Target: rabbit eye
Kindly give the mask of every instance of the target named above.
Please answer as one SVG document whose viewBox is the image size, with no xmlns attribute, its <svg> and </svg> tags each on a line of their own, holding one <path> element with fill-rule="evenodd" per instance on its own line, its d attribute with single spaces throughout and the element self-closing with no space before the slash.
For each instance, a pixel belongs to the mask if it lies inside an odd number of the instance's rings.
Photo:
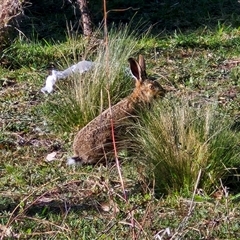
<svg viewBox="0 0 240 240">
<path fill-rule="evenodd" d="M 154 89 L 154 86 L 151 84 L 149 88 L 152 90 Z"/>
</svg>

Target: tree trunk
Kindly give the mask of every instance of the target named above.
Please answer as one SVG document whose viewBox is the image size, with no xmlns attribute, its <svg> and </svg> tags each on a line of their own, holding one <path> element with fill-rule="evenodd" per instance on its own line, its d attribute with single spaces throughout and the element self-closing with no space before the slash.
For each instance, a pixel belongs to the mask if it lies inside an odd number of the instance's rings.
<svg viewBox="0 0 240 240">
<path fill-rule="evenodd" d="M 18 15 L 21 11 L 21 4 L 19 0 L 0 0 L 1 1 L 0 8 L 0 51 L 5 44 L 8 40 L 7 40 L 9 32 L 9 28 L 8 24 L 11 19 Z"/>
<path fill-rule="evenodd" d="M 81 23 L 82 21 L 83 34 L 86 36 L 91 36 L 93 32 L 91 18 L 89 12 L 89 10 L 87 4 L 87 0 L 77 0 L 77 2 L 78 2 L 81 14 Z"/>
</svg>

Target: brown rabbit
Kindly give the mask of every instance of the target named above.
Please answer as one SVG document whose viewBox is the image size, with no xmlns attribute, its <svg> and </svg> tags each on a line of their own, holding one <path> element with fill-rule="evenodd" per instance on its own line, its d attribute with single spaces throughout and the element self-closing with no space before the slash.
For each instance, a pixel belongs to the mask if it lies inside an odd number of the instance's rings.
<svg viewBox="0 0 240 240">
<path fill-rule="evenodd" d="M 150 103 L 152 99 L 156 98 L 158 96 L 164 97 L 165 91 L 159 83 L 155 81 L 148 79 L 145 68 L 145 61 L 142 55 L 139 55 L 139 59 L 138 63 L 135 59 L 131 58 L 128 59 L 130 66 L 131 71 L 135 79 L 135 87 L 133 91 L 130 95 L 123 99 L 115 105 L 107 109 L 94 119 L 90 122 L 78 132 L 74 140 L 73 146 L 74 154 L 73 158 L 69 158 L 67 164 L 70 165 L 78 163 L 87 164 L 94 164 L 103 160 L 104 154 L 106 152 L 106 148 L 109 147 L 113 148 L 111 140 L 112 133 L 111 128 L 111 118 L 114 124 L 115 130 L 123 121 L 125 119 L 133 114 L 135 109 L 140 106 Z"/>
</svg>

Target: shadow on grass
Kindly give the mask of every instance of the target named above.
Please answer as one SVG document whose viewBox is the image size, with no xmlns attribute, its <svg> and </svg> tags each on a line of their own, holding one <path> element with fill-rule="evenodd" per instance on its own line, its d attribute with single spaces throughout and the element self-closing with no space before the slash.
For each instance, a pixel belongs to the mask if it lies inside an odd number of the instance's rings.
<svg viewBox="0 0 240 240">
<path fill-rule="evenodd" d="M 110 26 L 113 22 L 117 24 L 121 22 L 128 23 L 131 21 L 138 23 L 139 21 L 146 22 L 145 27 L 153 26 L 153 33 L 158 34 L 163 31 L 172 32 L 176 30 L 184 31 L 189 30 L 193 30 L 202 26 L 206 26 L 213 27 L 221 22 L 227 25 L 240 26 L 240 3 L 236 0 L 198 0 L 200 1 L 186 0 L 181 1 L 173 0 L 166 0 L 144 1 L 134 0 L 130 3 L 126 1 L 114 0 L 108 2 L 107 9 L 123 9 L 133 7 L 126 11 L 109 11 L 108 16 L 108 22 Z M 68 30 L 72 33 L 81 33 L 82 29 L 79 20 L 81 16 L 77 6 L 76 1 L 49 0 L 38 1 L 32 0 L 30 5 L 25 8 L 24 14 L 15 19 L 15 24 L 18 29 L 17 33 L 22 32 L 27 38 L 37 40 L 44 39 L 48 41 L 50 40 L 65 41 Z M 103 18 L 102 1 L 89 1 L 89 6 L 93 22 L 96 27 L 101 23 Z M 67 24 L 70 29 L 67 30 Z M 145 29 L 139 29 L 140 32 Z"/>
</svg>

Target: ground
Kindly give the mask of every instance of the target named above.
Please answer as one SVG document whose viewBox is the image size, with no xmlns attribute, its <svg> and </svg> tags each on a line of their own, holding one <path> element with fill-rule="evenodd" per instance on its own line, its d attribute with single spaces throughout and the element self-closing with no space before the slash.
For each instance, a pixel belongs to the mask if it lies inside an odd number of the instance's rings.
<svg viewBox="0 0 240 240">
<path fill-rule="evenodd" d="M 154 184 L 145 171 L 145 162 L 140 162 L 126 158 L 121 161 L 121 172 L 123 176 L 123 186 L 115 162 L 107 166 L 86 166 L 79 168 L 66 167 L 66 160 L 72 153 L 72 142 L 78 127 L 73 128 L 73 131 L 56 131 L 57 123 L 49 120 L 46 106 L 57 101 L 60 106 L 64 96 L 64 83 L 60 83 L 52 95 L 45 95 L 40 92 L 47 75 L 46 66 L 53 60 L 61 64 L 62 53 L 67 53 L 68 62 L 73 62 L 74 54 L 68 47 L 69 41 L 58 43 L 47 42 L 44 46 L 35 42 L 16 41 L 2 54 L 0 70 L 0 178 L 0 210 L 0 235 L 2 239 L 22 238 L 41 239 L 157 239 L 239 239 L 239 228 L 240 210 L 238 188 L 226 189 L 222 188 L 211 193 L 192 188 L 188 192 L 172 193 L 168 195 L 155 195 Z M 192 106 L 197 107 L 210 103 L 217 105 L 222 112 L 233 119 L 233 128 L 239 132 L 240 97 L 239 64 L 240 64 L 239 29 L 234 25 L 219 24 L 218 26 L 206 26 L 182 33 L 181 31 L 138 39 L 134 57 L 140 53 L 146 56 L 149 73 L 160 81 L 163 86 L 169 91 L 165 101 L 184 97 Z"/>
</svg>

